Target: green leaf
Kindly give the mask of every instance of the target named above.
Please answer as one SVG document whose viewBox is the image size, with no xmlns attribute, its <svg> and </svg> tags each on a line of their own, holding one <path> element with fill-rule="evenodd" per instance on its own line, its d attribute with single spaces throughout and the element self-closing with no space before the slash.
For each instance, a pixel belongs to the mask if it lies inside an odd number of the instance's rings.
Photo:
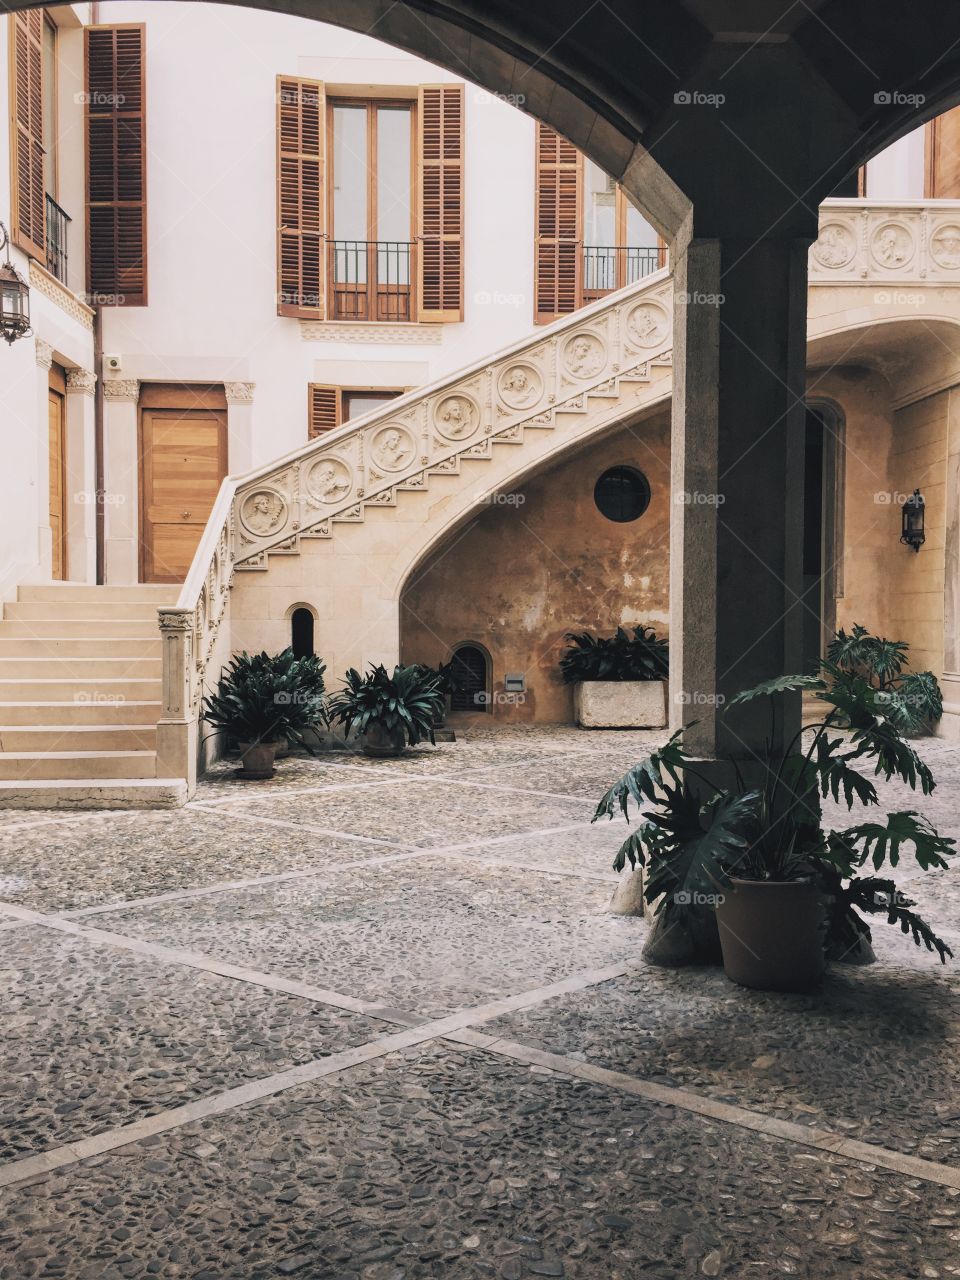
<svg viewBox="0 0 960 1280">
<path fill-rule="evenodd" d="M 751 688 L 740 692 L 727 701 L 725 708 L 743 704 L 757 698 L 773 696 L 781 693 L 807 690 L 819 692 L 827 687 L 820 675 L 786 675 L 769 680 Z"/>
<path fill-rule="evenodd" d="M 830 833 L 832 837 L 859 851 L 860 866 L 870 859 L 877 870 L 888 860 L 891 866 L 898 865 L 902 852 L 912 845 L 916 860 L 922 869 L 938 868 L 945 869 L 949 866 L 945 859 L 956 853 L 954 838 L 940 836 L 925 817 L 914 811 L 899 811 L 888 814 L 886 823 L 873 822 L 860 824 L 838 833 Z"/>
</svg>

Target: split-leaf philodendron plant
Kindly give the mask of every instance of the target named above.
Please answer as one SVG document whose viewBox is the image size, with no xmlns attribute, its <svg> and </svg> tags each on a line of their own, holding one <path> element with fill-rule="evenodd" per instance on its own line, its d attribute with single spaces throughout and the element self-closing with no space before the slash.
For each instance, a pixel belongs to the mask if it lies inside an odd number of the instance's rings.
<svg viewBox="0 0 960 1280">
<path fill-rule="evenodd" d="M 695 903 L 714 902 L 732 878 L 777 881 L 809 879 L 821 886 L 829 909 L 828 950 L 837 959 L 872 935 L 860 912 L 883 915 L 944 961 L 953 952 L 913 910 L 914 902 L 899 892 L 894 880 L 861 870 L 894 866 L 911 850 L 922 870 L 946 868 L 956 841 L 940 835 L 920 813 L 910 810 L 888 813 L 883 821 L 864 821 L 841 830 L 823 829 L 821 800 L 830 796 L 851 811 L 856 803 L 868 810 L 880 804 L 872 777 L 897 778 L 928 796 L 936 786 L 930 770 L 903 736 L 901 724 L 891 700 L 860 674 L 828 660 L 819 663 L 819 674 L 779 677 L 736 695 L 727 707 L 792 691 L 810 691 L 829 708 L 820 721 L 801 730 L 783 753 L 769 751 L 760 759 L 762 783 L 748 787 L 735 760 L 729 761 L 735 784 L 724 787 L 704 774 L 698 762 L 684 751 L 681 729 L 663 746 L 631 769 L 602 797 L 593 820 L 620 812 L 629 822 L 631 802 L 642 819 L 615 856 L 614 869 L 645 867 L 644 895 L 668 919 L 681 919 Z"/>
</svg>

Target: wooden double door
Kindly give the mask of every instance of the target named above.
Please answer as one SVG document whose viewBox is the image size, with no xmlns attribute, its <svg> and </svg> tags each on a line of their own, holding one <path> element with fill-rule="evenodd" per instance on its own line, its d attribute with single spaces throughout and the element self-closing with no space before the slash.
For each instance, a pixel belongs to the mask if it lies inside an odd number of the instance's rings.
<svg viewBox="0 0 960 1280">
<path fill-rule="evenodd" d="M 141 580 L 148 583 L 178 583 L 184 581 L 222 481 L 227 472 L 227 429 L 226 406 L 222 388 L 175 387 L 144 387 L 141 399 L 140 428 L 141 490 Z"/>
</svg>

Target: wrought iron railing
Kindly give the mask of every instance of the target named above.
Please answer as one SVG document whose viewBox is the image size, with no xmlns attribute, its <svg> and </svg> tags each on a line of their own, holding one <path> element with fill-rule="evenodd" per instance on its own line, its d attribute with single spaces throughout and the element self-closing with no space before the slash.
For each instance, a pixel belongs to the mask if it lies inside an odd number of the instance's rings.
<svg viewBox="0 0 960 1280">
<path fill-rule="evenodd" d="M 343 240 L 329 240 L 328 279 L 333 302 L 333 318 L 345 320 L 390 321 L 409 321 L 413 318 L 414 242 Z"/>
<path fill-rule="evenodd" d="M 71 220 L 69 216 L 50 195 L 46 193 L 46 266 L 49 272 L 62 282 L 66 284 L 67 276 L 68 254 L 67 227 Z"/>
<path fill-rule="evenodd" d="M 589 301 L 612 291 L 635 283 L 665 266 L 667 259 L 667 247 L 597 246 L 583 245 L 582 287 L 584 300 Z"/>
</svg>

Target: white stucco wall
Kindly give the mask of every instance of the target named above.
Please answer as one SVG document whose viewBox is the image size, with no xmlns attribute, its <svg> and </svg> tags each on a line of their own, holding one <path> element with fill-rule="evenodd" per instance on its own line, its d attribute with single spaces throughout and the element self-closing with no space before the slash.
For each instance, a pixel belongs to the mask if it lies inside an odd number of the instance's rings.
<svg viewBox="0 0 960 1280">
<path fill-rule="evenodd" d="M 305 20 L 218 5 L 104 3 L 101 21 L 144 21 L 147 27 L 149 307 L 105 311 L 103 350 L 123 356 L 123 376 L 151 380 L 254 381 L 253 463 L 264 461 L 299 445 L 306 439 L 306 387 L 311 381 L 361 385 L 419 385 L 529 332 L 532 326 L 534 155 L 534 122 L 483 90 L 468 85 L 466 99 L 465 323 L 441 326 L 440 345 L 366 344 L 303 341 L 297 319 L 276 316 L 275 187 L 276 180 L 275 79 L 278 73 L 297 74 L 341 84 L 412 85 L 457 79 L 432 65 L 363 36 Z"/>
<path fill-rule="evenodd" d="M 866 197 L 872 200 L 918 200 L 924 198 L 924 144 L 925 130 L 921 127 L 900 139 L 870 161 L 866 167 Z"/>
</svg>

